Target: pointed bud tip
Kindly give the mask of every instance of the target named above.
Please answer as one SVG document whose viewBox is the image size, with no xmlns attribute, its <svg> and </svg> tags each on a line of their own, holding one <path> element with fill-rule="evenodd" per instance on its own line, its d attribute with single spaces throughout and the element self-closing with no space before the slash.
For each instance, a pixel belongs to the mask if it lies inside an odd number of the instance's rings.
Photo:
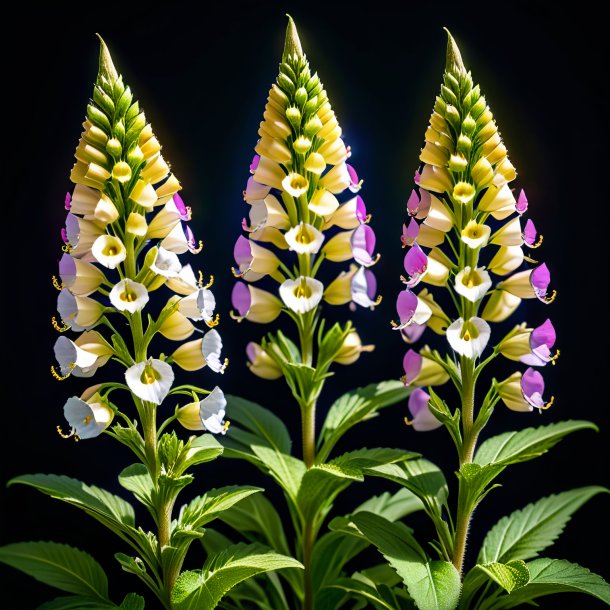
<svg viewBox="0 0 610 610">
<path fill-rule="evenodd" d="M 448 29 L 445 26 L 444 29 L 447 34 L 448 39 L 446 57 L 446 71 L 449 72 L 453 71 L 462 74 L 466 74 L 466 69 L 464 65 L 458 45 Z"/>
<path fill-rule="evenodd" d="M 301 57 L 304 55 L 296 26 L 292 17 L 288 14 L 286 14 L 288 21 L 286 32 L 285 42 L 283 54 L 283 60 L 294 55 Z"/>
<path fill-rule="evenodd" d="M 100 42 L 99 69 L 99 76 L 103 77 L 112 82 L 118 80 L 119 76 L 118 72 L 117 72 L 108 48 L 105 42 L 99 33 L 96 34 Z"/>
</svg>

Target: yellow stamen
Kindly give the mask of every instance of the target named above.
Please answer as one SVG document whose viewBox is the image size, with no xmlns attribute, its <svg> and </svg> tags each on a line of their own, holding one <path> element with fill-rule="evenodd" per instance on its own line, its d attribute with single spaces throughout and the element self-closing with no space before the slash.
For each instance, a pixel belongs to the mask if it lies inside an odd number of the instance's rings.
<svg viewBox="0 0 610 610">
<path fill-rule="evenodd" d="M 551 304 L 556 298 L 557 294 L 557 290 L 553 290 L 553 292 L 551 296 L 549 297 L 545 297 L 543 302 L 546 304 Z"/>
<path fill-rule="evenodd" d="M 364 224 L 368 224 L 370 221 L 372 217 L 372 214 L 367 214 L 363 222 Z"/>
<path fill-rule="evenodd" d="M 548 409 L 554 404 L 555 398 L 553 395 L 550 400 L 544 406 L 540 407 L 540 410 L 546 410 Z"/>
<path fill-rule="evenodd" d="M 58 425 L 57 427 L 56 425 L 56 429 L 58 433 L 62 438 L 67 439 L 73 436 L 74 436 L 74 431 L 73 429 L 70 433 L 66 434 L 63 432 L 61 426 Z"/>
<path fill-rule="evenodd" d="M 226 357 L 220 371 L 222 374 L 225 371 L 229 364 L 229 359 L 227 358 Z"/>
<path fill-rule="evenodd" d="M 382 295 L 379 295 L 375 300 L 375 305 L 377 306 L 381 303 L 383 298 Z"/>
<path fill-rule="evenodd" d="M 52 376 L 58 381 L 62 381 L 66 379 L 70 376 L 72 369 L 74 368 L 73 363 L 70 363 L 70 370 L 67 374 L 63 376 L 59 374 L 56 370 L 54 366 L 51 366 L 50 369 Z"/>
<path fill-rule="evenodd" d="M 392 327 L 393 328 L 397 328 L 398 324 L 395 321 L 391 320 L 390 323 Z"/>
<path fill-rule="evenodd" d="M 54 329 L 58 332 L 62 333 L 68 330 L 69 330 L 70 326 L 63 324 L 61 327 L 58 323 L 55 316 L 54 315 L 51 319 L 51 323 Z"/>
<path fill-rule="evenodd" d="M 192 254 L 197 254 L 201 252 L 204 246 L 203 241 L 201 240 L 199 240 L 197 248 L 193 249 L 190 250 Z"/>
<path fill-rule="evenodd" d="M 234 310 L 230 310 L 229 315 L 231 318 L 239 323 L 239 322 L 243 321 L 244 317 L 243 316 L 239 316 Z"/>
<path fill-rule="evenodd" d="M 237 278 L 241 278 L 244 274 L 246 272 L 242 272 L 237 270 L 233 267 L 231 267 L 231 271 L 234 277 Z"/>
<path fill-rule="evenodd" d="M 55 288 L 59 291 L 61 291 L 64 287 L 63 282 L 60 283 L 56 276 L 54 274 L 52 277 L 52 283 Z"/>
<path fill-rule="evenodd" d="M 404 417 L 404 421 L 407 426 L 412 426 L 413 424 L 414 420 L 410 420 L 406 417 Z"/>
<path fill-rule="evenodd" d="M 219 323 L 219 314 L 217 313 L 214 319 L 206 322 L 207 326 L 210 328 L 212 328 L 218 325 Z M 234 318 L 232 319 L 236 319 L 238 318 Z M 237 320 L 240 321 L 242 320 Z"/>
<path fill-rule="evenodd" d="M 225 431 L 226 432 L 229 428 L 231 422 L 230 421 L 226 421 L 223 426 L 223 431 Z"/>
<path fill-rule="evenodd" d="M 72 251 L 72 246 L 68 244 L 64 244 L 61 249 L 64 253 L 70 254 Z"/>
<path fill-rule="evenodd" d="M 83 420 L 82 424 L 83 423 L 85 425 L 89 424 L 92 418 L 91 415 L 87 415 Z"/>
<path fill-rule="evenodd" d="M 559 358 L 560 354 L 560 349 L 556 350 L 556 351 L 555 355 L 550 358 L 550 362 L 554 365 L 556 364 L 556 360 Z"/>
<path fill-rule="evenodd" d="M 544 235 L 540 234 L 536 243 L 531 245 L 528 245 L 529 248 L 534 249 L 539 248 L 543 241 L 543 236 Z"/>
</svg>

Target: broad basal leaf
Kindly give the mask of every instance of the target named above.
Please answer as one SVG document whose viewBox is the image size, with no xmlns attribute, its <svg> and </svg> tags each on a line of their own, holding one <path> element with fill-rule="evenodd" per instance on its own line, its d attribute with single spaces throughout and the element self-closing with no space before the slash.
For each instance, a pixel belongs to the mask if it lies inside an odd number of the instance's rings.
<svg viewBox="0 0 610 610">
<path fill-rule="evenodd" d="M 610 605 L 610 585 L 600 576 L 579 565 L 563 560 L 542 558 L 531 561 L 527 564 L 530 574 L 530 581 L 526 586 L 514 591 L 509 595 L 503 595 L 490 603 L 480 606 L 486 610 L 500 610 L 518 607 L 542 596 L 564 592 L 571 592 L 588 594 Z M 586 609 L 586 604 L 579 606 Z"/>
<path fill-rule="evenodd" d="M 608 490 L 601 487 L 591 486 L 564 492 L 544 498 L 503 518 L 488 532 L 479 554 L 478 563 L 500 562 L 505 563 L 515 559 L 530 559 L 537 556 L 539 552 L 550 546 L 561 533 L 574 512 L 595 495 Z"/>
<path fill-rule="evenodd" d="M 133 527 L 135 519 L 133 507 L 127 502 L 121 498 L 95 486 L 89 486 L 76 479 L 61 475 L 33 474 L 35 475 L 23 475 L 10 480 L 8 486 L 17 483 L 31 486 L 50 496 L 67 502 L 84 510 L 109 527 L 117 527 L 124 530 L 123 526 Z"/>
<path fill-rule="evenodd" d="M 379 410 L 407 398 L 410 391 L 401 382 L 392 380 L 374 384 L 348 392 L 334 402 L 328 413 L 320 433 L 319 460 L 325 461 L 337 441 L 352 427 L 361 422 L 376 416 Z"/>
<path fill-rule="evenodd" d="M 361 532 L 382 554 L 402 579 L 419 610 L 453 610 L 458 604 L 461 586 L 459 573 L 451 563 L 437 560 L 433 561 L 428 559 L 422 549 L 405 526 L 399 523 L 392 523 L 374 514 L 361 512 L 352 516 L 353 522 Z"/>
<path fill-rule="evenodd" d="M 213 610 L 228 591 L 237 584 L 259 573 L 286 568 L 302 568 L 301 563 L 292 558 L 274 553 L 257 544 L 251 545 L 239 544 L 228 548 L 218 554 L 209 557 L 201 571 L 188 571 L 181 574 L 172 591 L 172 607 L 178 610 Z"/>
<path fill-rule="evenodd" d="M 474 462 L 482 466 L 489 464 L 499 464 L 506 465 L 530 460 L 542 455 L 556 444 L 565 436 L 578 430 L 589 429 L 598 430 L 592 422 L 576 420 L 568 420 L 534 428 L 529 428 L 518 431 L 511 431 L 491 438 L 482 443 L 475 455 Z"/>
<path fill-rule="evenodd" d="M 0 561 L 24 572 L 37 580 L 66 592 L 93 598 L 107 602 L 108 590 L 108 584 L 106 575 L 103 569 L 89 554 L 68 545 L 51 542 L 24 542 L 6 545 L 0 548 Z"/>
</svg>

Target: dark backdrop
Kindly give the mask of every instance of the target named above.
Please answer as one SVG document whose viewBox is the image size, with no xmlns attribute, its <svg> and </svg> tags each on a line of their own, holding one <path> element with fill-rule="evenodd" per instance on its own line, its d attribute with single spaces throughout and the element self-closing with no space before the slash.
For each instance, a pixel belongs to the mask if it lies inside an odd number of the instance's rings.
<svg viewBox="0 0 610 610">
<path fill-rule="evenodd" d="M 353 161 L 365 182 L 363 195 L 371 212 L 383 257 L 377 269 L 384 302 L 374 313 L 361 311 L 354 317 L 365 341 L 378 343 L 378 352 L 341 371 L 331 380 L 321 411 L 342 389 L 402 374 L 403 343 L 388 329 L 403 259 L 398 238 L 417 157 L 444 65 L 445 39 L 441 26 L 449 26 L 461 46 L 466 63 L 487 95 L 519 175 L 515 186 L 527 188 L 532 216 L 545 236 L 544 247 L 536 253 L 549 263 L 560 296 L 550 309 L 528 302 L 518 318 L 541 322 L 550 312 L 557 327 L 562 354 L 558 366 L 545 369 L 549 391 L 557 396 L 556 405 L 542 416 L 497 409 L 489 432 L 571 418 L 589 418 L 600 424 L 601 433 L 583 432 L 565 440 L 550 456 L 511 469 L 501 477 L 503 487 L 493 492 L 477 512 L 469 559 L 473 559 L 482 532 L 502 515 L 545 495 L 576 486 L 608 483 L 607 304 L 601 297 L 607 275 L 608 62 L 602 26 L 606 19 L 585 1 L 565 12 L 552 5 L 472 3 L 371 3 L 359 10 L 352 3 L 310 3 L 309 8 L 278 2 L 229 2 L 193 12 L 186 3 L 167 3 L 163 8 L 140 3 L 114 3 L 39 9 L 22 2 L 18 18 L 4 24 L 2 149 L 10 163 L 4 165 L 4 232 L 2 453 L 0 479 L 37 471 L 63 473 L 117 490 L 116 475 L 130 457 L 108 438 L 76 444 L 63 440 L 55 433 L 64 400 L 87 384 L 73 379 L 57 384 L 49 374 L 55 335 L 49 323 L 56 295 L 50 281 L 59 255 L 64 193 L 71 188 L 68 177 L 97 63 L 96 30 L 105 37 L 124 76 L 145 109 L 194 211 L 194 228 L 207 244 L 200 264 L 217 278 L 215 291 L 223 321 L 220 327 L 232 363 L 221 382 L 224 390 L 260 400 L 288 420 L 298 440 L 296 411 L 279 383 L 260 382 L 247 372 L 242 355 L 246 341 L 260 337 L 265 328 L 232 322 L 228 317 L 233 243 L 246 208 L 241 197 L 269 85 L 275 77 L 282 46 L 286 10 L 292 11 L 312 66 L 319 71 L 353 152 Z M 113 565 L 112 553 L 124 549 L 97 524 L 76 510 L 27 489 L 1 487 L 1 542 L 43 538 L 68 542 L 95 554 L 109 570 L 114 598 L 140 584 Z M 579 512 L 549 556 L 575 560 L 608 578 L 608 497 L 598 497 Z M 456 463 L 444 431 L 420 435 L 403 426 L 404 404 L 353 431 L 344 446 L 396 446 L 422 452 L 451 472 Z M 2 566 L 2 606 L 8 608 L 29 608 L 48 598 L 54 591 Z M 271 483 L 241 463 L 220 460 L 201 468 L 199 482 L 204 488 L 237 482 L 267 484 L 272 498 L 282 501 Z M 367 488 L 355 486 L 338 501 L 337 511 L 345 511 L 384 486 L 378 482 Z M 544 601 L 543 607 L 573 607 L 576 597 Z M 412 522 L 424 537 L 430 533 L 420 517 Z M 598 607 L 588 598 L 583 607 Z"/>
</svg>

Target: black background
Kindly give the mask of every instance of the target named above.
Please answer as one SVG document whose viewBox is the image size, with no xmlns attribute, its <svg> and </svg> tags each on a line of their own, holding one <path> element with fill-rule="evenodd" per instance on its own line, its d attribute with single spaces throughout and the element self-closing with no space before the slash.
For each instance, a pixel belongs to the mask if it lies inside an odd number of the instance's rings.
<svg viewBox="0 0 610 610">
<path fill-rule="evenodd" d="M 514 185 L 527 189 L 531 215 L 546 239 L 536 255 L 548 263 L 560 296 L 550 308 L 528 301 L 513 320 L 537 323 L 552 315 L 562 353 L 558 366 L 544 369 L 548 389 L 558 400 L 545 415 L 513 413 L 499 406 L 486 434 L 569 418 L 590 418 L 601 427 L 600 433 L 582 432 L 566 439 L 547 457 L 511 469 L 501 476 L 502 488 L 494 491 L 477 511 L 468 560 L 473 561 L 483 534 L 499 517 L 542 496 L 581 485 L 608 483 L 607 321 L 609 304 L 600 296 L 607 278 L 608 162 L 608 56 L 602 27 L 608 20 L 585 1 L 566 12 L 551 4 L 431 3 L 370 3 L 360 10 L 346 3 L 309 3 L 309 7 L 277 2 L 230 2 L 192 11 L 186 3 L 75 5 L 40 9 L 23 2 L 15 19 L 4 23 L 2 149 L 9 162 L 3 171 L 4 219 L 3 341 L 1 495 L 1 542 L 50 539 L 73 544 L 95 555 L 108 570 L 114 600 L 140 583 L 114 566 L 113 553 L 125 549 L 99 525 L 72 508 L 23 487 L 4 489 L 4 482 L 23 472 L 61 472 L 117 491 L 116 475 L 131 457 L 109 437 L 76 444 L 61 439 L 55 432 L 66 396 L 78 394 L 88 383 L 74 378 L 58 384 L 49 375 L 55 333 L 49 323 L 56 295 L 49 278 L 56 272 L 69 172 L 97 65 L 96 30 L 105 37 L 119 69 L 138 98 L 184 187 L 183 196 L 194 212 L 193 227 L 207 245 L 197 264 L 216 276 L 215 292 L 223 322 L 219 328 L 232 363 L 220 383 L 224 390 L 258 400 L 282 416 L 294 432 L 296 453 L 300 452 L 296 410 L 280 382 L 261 382 L 247 372 L 242 351 L 247 341 L 259 338 L 267 328 L 234 322 L 228 317 L 233 244 L 246 209 L 241 197 L 269 86 L 275 77 L 282 46 L 286 10 L 293 14 L 312 67 L 319 72 L 353 153 L 352 161 L 365 182 L 362 194 L 372 215 L 382 259 L 376 269 L 384 302 L 375 312 L 359 311 L 354 319 L 365 341 L 378 344 L 376 353 L 336 373 L 320 406 L 322 414 L 337 394 L 353 386 L 400 376 L 404 345 L 389 329 L 403 256 L 398 239 L 420 145 L 444 66 L 445 38 L 441 26 L 449 26 L 460 45 L 466 63 L 486 94 L 519 175 Z M 353 431 L 342 446 L 394 446 L 422 452 L 451 474 L 456 462 L 445 431 L 418 434 L 402 425 L 406 405 L 399 405 Z M 596 498 L 579 512 L 548 556 L 574 560 L 609 577 L 608 496 Z M 243 463 L 219 460 L 198 470 L 198 491 L 230 483 L 262 483 L 279 505 L 281 498 L 271 483 Z M 1 597 L 4 608 L 33 608 L 55 592 L 3 566 Z M 365 488 L 355 485 L 337 503 L 341 513 L 386 487 L 378 481 Z M 542 602 L 543 607 L 599 607 L 594 600 L 560 595 Z M 431 532 L 418 516 L 411 521 L 424 540 Z M 200 382 L 210 387 L 218 380 L 205 372 Z"/>
</svg>

